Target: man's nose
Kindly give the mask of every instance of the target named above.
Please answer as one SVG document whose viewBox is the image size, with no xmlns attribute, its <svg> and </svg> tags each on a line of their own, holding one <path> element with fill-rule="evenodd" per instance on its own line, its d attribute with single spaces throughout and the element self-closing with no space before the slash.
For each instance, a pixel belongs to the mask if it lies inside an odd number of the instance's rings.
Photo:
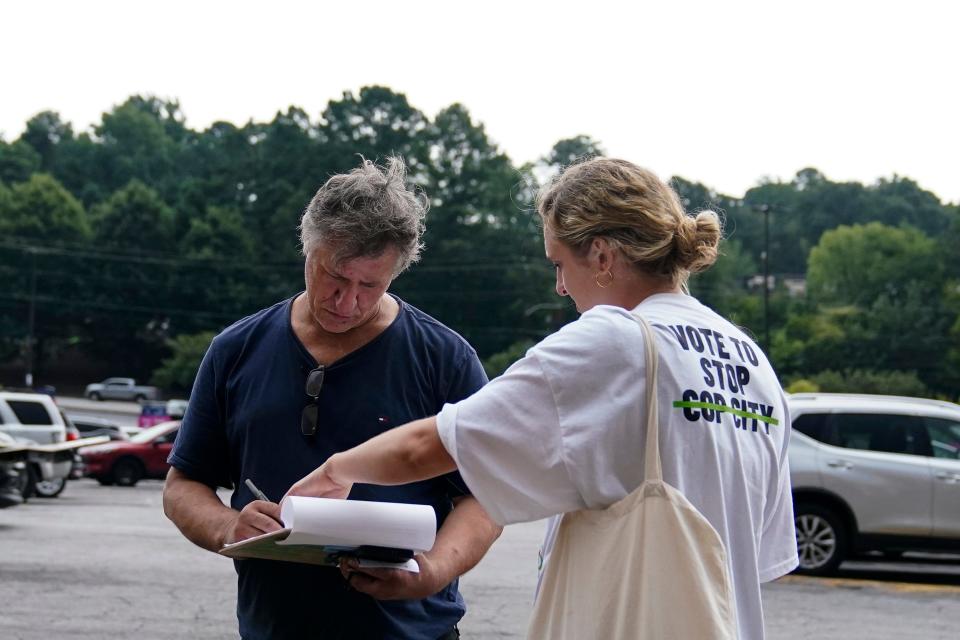
<svg viewBox="0 0 960 640">
<path fill-rule="evenodd" d="M 336 312 L 342 315 L 348 315 L 357 308 L 358 288 L 348 285 L 339 289 L 335 298 Z"/>
</svg>

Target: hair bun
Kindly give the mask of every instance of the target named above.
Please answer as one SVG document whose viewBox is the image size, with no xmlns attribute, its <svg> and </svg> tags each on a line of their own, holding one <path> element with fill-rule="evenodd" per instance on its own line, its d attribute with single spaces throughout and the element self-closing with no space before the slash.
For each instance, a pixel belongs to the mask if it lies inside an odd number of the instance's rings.
<svg viewBox="0 0 960 640">
<path fill-rule="evenodd" d="M 692 273 L 700 272 L 710 267 L 716 260 L 718 256 L 718 247 L 722 232 L 722 228 L 719 218 L 716 213 L 710 210 L 703 210 L 694 216 L 684 215 L 680 220 L 674 236 L 674 242 L 676 261 L 677 265 Z"/>
</svg>

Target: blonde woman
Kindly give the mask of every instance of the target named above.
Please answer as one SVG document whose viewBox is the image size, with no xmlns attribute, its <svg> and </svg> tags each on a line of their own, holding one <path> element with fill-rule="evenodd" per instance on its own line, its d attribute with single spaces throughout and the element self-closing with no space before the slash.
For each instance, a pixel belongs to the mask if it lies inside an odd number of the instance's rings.
<svg viewBox="0 0 960 640">
<path fill-rule="evenodd" d="M 569 167 L 538 195 L 538 210 L 543 222 L 546 255 L 556 268 L 556 293 L 573 298 L 581 317 L 539 343 L 505 373 L 464 401 L 446 405 L 438 415 L 394 429 L 356 448 L 336 455 L 291 488 L 290 494 L 345 497 L 354 483 L 401 484 L 459 470 L 477 500 L 497 523 L 506 524 L 590 510 L 603 510 L 624 500 L 645 481 L 646 415 L 650 405 L 659 406 L 659 453 L 664 481 L 679 491 L 706 521 L 707 534 L 717 537 L 724 566 L 718 580 L 730 583 L 730 615 L 739 638 L 758 639 L 764 636 L 760 583 L 787 573 L 798 565 L 786 454 L 790 423 L 781 387 L 767 359 L 750 337 L 685 292 L 688 275 L 708 268 L 715 261 L 722 230 L 717 216 L 709 210 L 688 216 L 673 190 L 649 171 L 623 160 L 597 158 Z M 544 546 L 546 570 L 559 559 L 550 557 L 560 518 L 552 519 Z M 658 354 L 659 375 L 649 397 L 645 395 L 653 373 L 645 355 L 649 347 Z M 653 345 L 645 344 L 645 326 L 652 327 Z"/>
</svg>

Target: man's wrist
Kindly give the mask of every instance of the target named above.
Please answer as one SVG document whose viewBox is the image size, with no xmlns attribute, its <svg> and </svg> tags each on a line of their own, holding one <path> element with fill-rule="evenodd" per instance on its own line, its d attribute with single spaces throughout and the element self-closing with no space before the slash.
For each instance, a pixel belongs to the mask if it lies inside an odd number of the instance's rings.
<svg viewBox="0 0 960 640">
<path fill-rule="evenodd" d="M 448 553 L 445 553 L 441 550 L 433 549 L 422 554 L 426 557 L 429 568 L 428 576 L 432 584 L 429 585 L 430 595 L 435 594 L 452 582 L 458 575 L 454 569 L 454 564 L 451 560 Z"/>
<path fill-rule="evenodd" d="M 225 515 L 224 519 L 215 536 L 214 543 L 216 546 L 215 551 L 218 551 L 228 544 L 235 542 L 234 537 L 235 528 L 240 516 L 240 512 L 230 509 L 230 513 Z"/>
</svg>

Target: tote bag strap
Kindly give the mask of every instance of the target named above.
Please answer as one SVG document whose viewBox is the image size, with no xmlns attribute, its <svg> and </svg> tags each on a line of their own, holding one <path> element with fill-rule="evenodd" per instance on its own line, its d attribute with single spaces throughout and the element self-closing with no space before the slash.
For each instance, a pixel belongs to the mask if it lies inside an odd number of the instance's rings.
<svg viewBox="0 0 960 640">
<path fill-rule="evenodd" d="M 646 435 L 644 469 L 644 482 L 663 480 L 659 445 L 657 380 L 658 376 L 658 354 L 654 334 L 648 322 L 637 313 L 631 313 L 632 317 L 636 320 L 640 327 L 644 336 L 644 340 L 646 364 L 646 400 L 647 412 Z"/>
</svg>

